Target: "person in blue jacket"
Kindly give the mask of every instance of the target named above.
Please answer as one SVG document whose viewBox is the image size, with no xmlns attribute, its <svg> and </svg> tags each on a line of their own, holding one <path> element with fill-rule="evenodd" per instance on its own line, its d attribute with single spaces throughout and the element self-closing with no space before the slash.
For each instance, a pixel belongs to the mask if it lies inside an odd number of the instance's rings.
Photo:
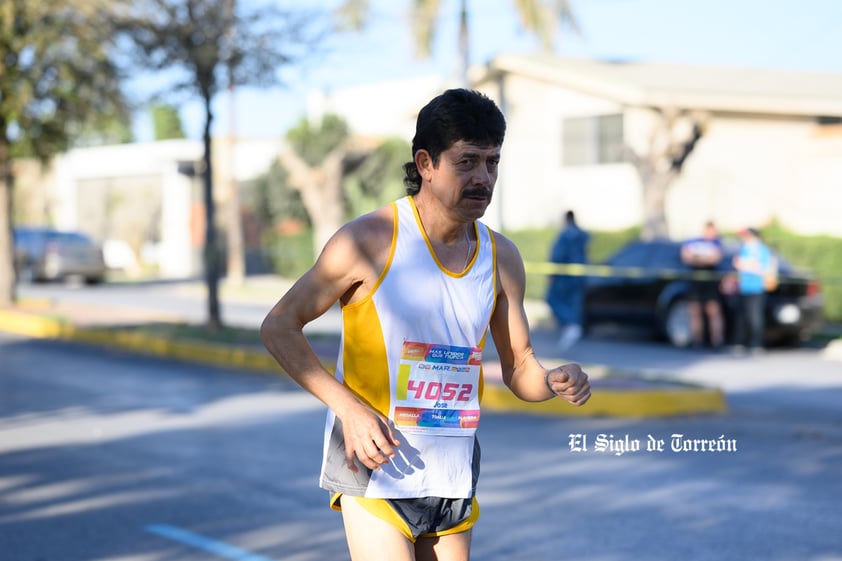
<svg viewBox="0 0 842 561">
<path fill-rule="evenodd" d="M 582 334 L 584 293 L 586 277 L 580 273 L 571 275 L 557 274 L 550 277 L 546 300 L 556 321 L 562 330 L 558 345 L 563 352 L 577 342 Z M 559 264 L 587 264 L 587 246 L 590 235 L 578 226 L 574 211 L 568 210 L 565 214 L 564 227 L 552 246 L 550 261 Z"/>
</svg>

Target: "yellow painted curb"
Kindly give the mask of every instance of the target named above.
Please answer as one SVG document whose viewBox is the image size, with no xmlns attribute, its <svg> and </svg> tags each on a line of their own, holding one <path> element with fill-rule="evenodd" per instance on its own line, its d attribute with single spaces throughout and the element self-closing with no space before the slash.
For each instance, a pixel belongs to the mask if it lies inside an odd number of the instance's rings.
<svg viewBox="0 0 842 561">
<path fill-rule="evenodd" d="M 179 342 L 124 330 L 100 328 L 78 328 L 61 320 L 13 310 L 0 310 L 0 330 L 35 338 L 61 339 L 119 348 L 143 354 L 211 365 L 267 372 L 284 373 L 269 354 L 237 347 L 196 342 Z M 659 417 L 726 412 L 727 408 L 724 396 L 720 390 L 690 387 L 645 389 L 621 389 L 599 388 L 596 381 L 593 395 L 584 407 L 575 407 L 556 399 L 537 403 L 525 402 L 517 398 L 505 386 L 485 383 L 483 393 L 482 406 L 490 411 L 525 413 L 541 415 L 588 417 L 609 416 L 634 417 Z M 324 362 L 329 371 L 335 370 L 335 363 Z"/>
<path fill-rule="evenodd" d="M 60 320 L 31 314 L 5 310 L 0 310 L 0 330 L 36 338 L 61 338 L 66 336 L 69 326 Z"/>
<path fill-rule="evenodd" d="M 158 357 L 170 358 L 210 365 L 270 372 L 283 373 L 275 360 L 268 353 L 256 352 L 238 346 L 216 345 L 200 342 L 174 341 L 164 338 L 125 330 L 101 328 L 79 328 L 61 320 L 23 312 L 0 310 L 0 330 L 35 338 L 60 339 L 113 347 Z M 325 366 L 330 370 L 335 369 L 335 364 L 326 361 Z"/>
</svg>

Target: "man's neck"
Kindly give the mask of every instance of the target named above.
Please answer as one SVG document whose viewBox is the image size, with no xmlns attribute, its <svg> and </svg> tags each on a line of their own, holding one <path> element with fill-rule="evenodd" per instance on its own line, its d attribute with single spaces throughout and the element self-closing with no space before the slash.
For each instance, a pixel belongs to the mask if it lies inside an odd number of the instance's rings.
<svg viewBox="0 0 842 561">
<path fill-rule="evenodd" d="M 467 228 L 469 234 L 473 232 L 472 224 L 459 221 L 450 216 L 446 209 L 442 208 L 438 201 L 431 197 L 423 197 L 420 193 L 412 197 L 414 202 L 424 230 L 427 236 L 432 242 L 441 243 L 448 245 L 461 242 L 465 237 Z"/>
</svg>

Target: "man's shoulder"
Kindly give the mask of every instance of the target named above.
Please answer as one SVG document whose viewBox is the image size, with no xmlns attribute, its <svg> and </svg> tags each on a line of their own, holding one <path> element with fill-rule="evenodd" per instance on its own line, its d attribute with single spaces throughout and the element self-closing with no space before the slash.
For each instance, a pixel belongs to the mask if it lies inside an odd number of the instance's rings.
<svg viewBox="0 0 842 561">
<path fill-rule="evenodd" d="M 376 227 L 377 225 L 386 224 L 391 227 L 394 221 L 394 202 L 361 215 L 349 221 L 346 225 L 355 228 L 367 228 Z"/>
<path fill-rule="evenodd" d="M 332 237 L 345 241 L 341 244 L 347 251 L 348 243 L 360 248 L 374 249 L 379 246 L 387 246 L 391 244 L 392 235 L 394 227 L 394 215 L 391 206 L 387 205 L 357 217 L 345 223 Z"/>
</svg>

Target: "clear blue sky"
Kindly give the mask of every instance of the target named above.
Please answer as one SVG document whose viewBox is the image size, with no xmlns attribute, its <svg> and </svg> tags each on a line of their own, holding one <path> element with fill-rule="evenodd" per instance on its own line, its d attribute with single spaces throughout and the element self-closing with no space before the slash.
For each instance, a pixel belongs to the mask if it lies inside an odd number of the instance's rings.
<svg viewBox="0 0 842 561">
<path fill-rule="evenodd" d="M 556 52 L 566 56 L 621 60 L 642 60 L 842 73 L 842 0 L 570 0 L 583 31 L 579 37 L 564 29 L 556 45 Z M 408 13 L 412 0 L 371 0 L 373 15 L 365 33 L 348 33 L 331 40 L 331 53 L 282 72 L 287 87 L 273 90 L 238 90 L 236 108 L 237 134 L 248 137 L 282 136 L 302 115 L 307 91 L 420 75 L 455 75 L 458 66 L 457 33 L 458 0 L 442 0 L 438 34 L 431 60 L 419 61 L 414 58 Z M 469 0 L 472 63 L 484 62 L 501 52 L 528 52 L 538 49 L 537 41 L 521 29 L 512 0 Z M 197 102 L 182 106 L 182 118 L 189 138 L 200 138 L 202 112 Z M 216 100 L 215 135 L 228 131 L 227 105 L 224 94 Z M 339 0 L 297 0 L 290 3 L 329 10 L 340 4 Z M 135 128 L 140 141 L 151 138 L 148 116 L 141 115 Z"/>
</svg>

